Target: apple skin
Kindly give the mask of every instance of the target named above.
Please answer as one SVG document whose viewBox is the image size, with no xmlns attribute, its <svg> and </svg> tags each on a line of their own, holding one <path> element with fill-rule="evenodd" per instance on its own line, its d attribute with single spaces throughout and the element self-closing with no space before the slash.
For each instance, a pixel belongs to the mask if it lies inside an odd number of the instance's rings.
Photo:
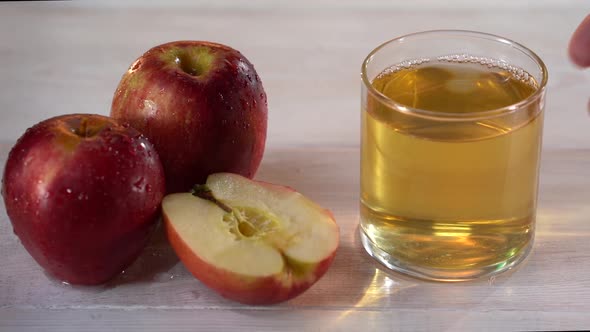
<svg viewBox="0 0 590 332">
<path fill-rule="evenodd" d="M 165 192 L 165 182 L 163 169 L 156 152 L 148 140 L 132 127 L 122 125 L 112 119 L 100 115 L 75 114 L 55 117 L 41 122 L 26 131 L 10 152 L 3 175 L 2 190 L 6 210 L 15 232 L 28 252 L 47 273 L 60 280 L 73 284 L 91 285 L 103 283 L 118 274 L 136 258 L 144 247 L 159 217 L 161 201 Z"/>
<path fill-rule="evenodd" d="M 141 132 L 154 144 L 164 167 L 168 193 L 187 192 L 195 183 L 204 183 L 208 175 L 217 172 L 230 172 L 253 178 L 262 159 L 265 145 L 267 126 L 267 99 L 260 79 L 253 66 L 240 52 L 224 45 L 202 41 L 176 41 L 154 47 L 137 59 L 123 76 L 112 100 L 111 116 L 130 124 Z"/>
<path fill-rule="evenodd" d="M 329 256 L 309 267 L 302 273 L 294 273 L 287 268 L 276 274 L 263 277 L 258 277 L 243 275 L 217 267 L 206 261 L 191 249 L 178 233 L 164 210 L 163 211 L 164 228 L 170 244 L 183 264 L 192 275 L 208 287 L 214 290 L 222 296 L 228 299 L 245 304 L 254 305 L 270 305 L 290 300 L 302 294 L 320 279 L 330 267 L 336 255 L 338 244 L 338 239 L 332 252 Z M 279 192 L 283 194 L 297 193 L 293 188 L 260 181 L 251 181 L 269 190 Z M 333 214 L 328 210 L 324 209 L 312 202 L 307 202 L 333 222 L 335 227 L 335 238 L 339 239 L 339 229 L 336 224 Z"/>
</svg>

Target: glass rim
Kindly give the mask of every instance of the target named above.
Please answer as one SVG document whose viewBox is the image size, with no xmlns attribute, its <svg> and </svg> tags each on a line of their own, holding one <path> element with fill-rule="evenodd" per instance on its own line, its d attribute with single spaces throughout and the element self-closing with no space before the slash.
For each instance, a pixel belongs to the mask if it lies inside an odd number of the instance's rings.
<svg viewBox="0 0 590 332">
<path fill-rule="evenodd" d="M 467 30 L 427 30 L 408 34 L 385 41 L 370 52 L 364 60 L 361 69 L 361 80 L 367 89 L 377 100 L 395 110 L 407 114 L 429 119 L 443 121 L 470 121 L 487 119 L 505 115 L 512 113 L 524 108 L 531 103 L 539 99 L 544 93 L 548 79 L 547 67 L 539 56 L 531 50 L 518 42 L 496 35 L 487 33 Z M 516 103 L 499 108 L 470 113 L 445 113 L 416 108 L 397 102 L 375 89 L 368 78 L 367 69 L 373 58 L 380 50 L 389 45 L 396 42 L 401 42 L 406 39 L 425 35 L 445 35 L 464 36 L 483 39 L 509 45 L 523 53 L 534 61 L 540 67 L 542 74 L 541 81 L 537 83 L 540 85 L 530 96 Z"/>
</svg>

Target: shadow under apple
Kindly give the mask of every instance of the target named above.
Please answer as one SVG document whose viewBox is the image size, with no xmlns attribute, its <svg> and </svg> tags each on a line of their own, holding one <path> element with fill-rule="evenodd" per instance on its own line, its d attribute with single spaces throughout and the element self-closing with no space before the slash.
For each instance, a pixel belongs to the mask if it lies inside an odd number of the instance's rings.
<svg viewBox="0 0 590 332">
<path fill-rule="evenodd" d="M 155 281 L 163 275 L 169 276 L 169 272 L 179 261 L 177 256 L 169 244 L 164 231 L 161 220 L 156 227 L 151 237 L 149 242 L 138 258 L 122 272 L 103 286 L 108 288 L 115 287 L 125 284 L 140 282 L 151 282 Z"/>
</svg>

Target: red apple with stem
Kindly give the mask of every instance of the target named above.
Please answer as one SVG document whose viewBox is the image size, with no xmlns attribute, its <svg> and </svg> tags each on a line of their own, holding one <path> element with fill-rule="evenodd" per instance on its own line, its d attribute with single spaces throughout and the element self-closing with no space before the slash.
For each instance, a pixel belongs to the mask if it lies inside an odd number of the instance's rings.
<svg viewBox="0 0 590 332">
<path fill-rule="evenodd" d="M 147 139 L 135 129 L 104 116 L 85 114 L 76 114 L 55 117 L 44 121 L 27 130 L 10 152 L 3 175 L 2 192 L 7 213 L 13 226 L 14 231 L 30 254 L 50 275 L 72 284 L 98 284 L 106 281 L 118 274 L 137 257 L 146 244 L 151 231 L 159 216 L 160 206 L 165 190 L 165 180 L 162 166 L 156 151 Z"/>
<path fill-rule="evenodd" d="M 267 99 L 261 81 L 253 66 L 240 52 L 225 45 L 202 41 L 176 41 L 154 47 L 137 59 L 123 76 L 112 100 L 111 116 L 130 124 L 148 137 L 158 152 L 164 166 L 168 192 L 187 192 L 195 183 L 203 183 L 208 175 L 217 172 L 231 172 L 252 178 L 255 174 L 263 156 L 267 125 Z"/>
<path fill-rule="evenodd" d="M 334 259 L 339 242 L 339 230 L 331 213 L 289 187 L 250 180 L 236 174 L 218 173 L 209 176 L 205 185 L 195 186 L 193 193 L 177 193 L 166 196 L 162 203 L 164 222 L 169 242 L 185 266 L 196 278 L 228 299 L 248 304 L 273 304 L 291 299 L 303 293 L 324 275 Z"/>
</svg>

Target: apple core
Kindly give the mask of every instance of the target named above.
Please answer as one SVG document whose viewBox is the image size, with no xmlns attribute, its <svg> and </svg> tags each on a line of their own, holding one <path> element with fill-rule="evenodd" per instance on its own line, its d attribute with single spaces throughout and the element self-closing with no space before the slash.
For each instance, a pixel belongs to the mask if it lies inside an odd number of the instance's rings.
<svg viewBox="0 0 590 332">
<path fill-rule="evenodd" d="M 243 206 L 233 207 L 229 204 L 216 198 L 211 189 L 206 185 L 195 185 L 191 192 L 192 195 L 212 202 L 224 211 L 223 221 L 229 225 L 231 233 L 239 240 L 245 238 L 255 238 L 253 239 L 263 238 L 267 235 L 275 232 L 280 229 L 280 222 L 277 216 L 268 211 L 263 210 L 255 207 L 247 206 Z"/>
<path fill-rule="evenodd" d="M 268 212 L 252 207 L 233 207 L 231 212 L 226 213 L 223 217 L 223 221 L 231 225 L 230 231 L 239 238 L 262 238 L 266 235 L 275 231 L 278 230 L 280 224 L 277 217 Z"/>
</svg>

